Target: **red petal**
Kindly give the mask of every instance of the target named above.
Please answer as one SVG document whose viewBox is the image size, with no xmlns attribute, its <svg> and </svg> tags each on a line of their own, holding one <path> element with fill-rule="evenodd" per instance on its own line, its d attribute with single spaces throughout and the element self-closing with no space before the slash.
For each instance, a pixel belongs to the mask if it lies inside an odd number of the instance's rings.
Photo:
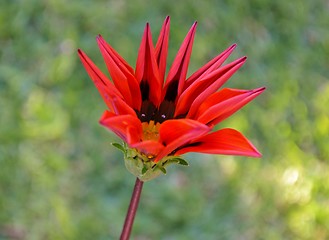
<svg viewBox="0 0 329 240">
<path fill-rule="evenodd" d="M 210 73 L 221 66 L 224 62 L 230 55 L 236 47 L 238 45 L 234 44 L 232 45 L 220 54 L 214 58 L 198 70 L 194 73 L 185 81 L 184 86 L 184 90 L 189 87 L 192 83 L 198 79 L 203 77 Z"/>
<path fill-rule="evenodd" d="M 140 141 L 142 137 L 142 127 L 141 123 L 139 119 L 133 116 L 129 115 L 116 115 L 108 111 L 105 111 L 102 116 L 100 120 L 99 119 L 100 124 L 104 126 L 112 131 L 116 134 L 122 139 L 130 145 Z"/>
<path fill-rule="evenodd" d="M 174 155 L 180 155 L 189 152 L 196 152 L 213 154 L 234 155 L 246 156 L 255 157 L 261 157 L 261 155 L 257 149 L 253 145 L 250 141 L 239 132 L 233 129 L 226 128 L 212 133 L 205 136 L 201 137 L 195 141 L 183 148 L 177 151 Z"/>
<path fill-rule="evenodd" d="M 168 120 L 162 123 L 159 130 L 160 136 L 160 141 L 165 147 L 159 154 L 155 160 L 155 162 L 160 160 L 167 155 L 179 147 L 189 142 L 194 139 L 204 135 L 212 129 L 207 126 L 196 121 L 188 119 L 174 119 L 172 120 Z"/>
<path fill-rule="evenodd" d="M 103 45 L 107 45 L 106 46 L 107 51 L 111 53 L 113 59 L 115 59 L 116 63 L 121 66 L 123 67 L 129 72 L 133 75 L 134 74 L 134 70 L 125 60 L 125 59 L 120 56 L 109 44 L 105 41 L 101 35 L 98 35 L 97 40 L 98 42 L 99 40 L 103 42 Z"/>
<path fill-rule="evenodd" d="M 131 145 L 132 149 L 133 148 L 139 149 L 138 150 L 146 155 L 154 156 L 158 155 L 161 150 L 163 150 L 164 146 L 160 143 L 156 141 L 148 140 L 146 141 L 138 142 L 134 144 Z"/>
<path fill-rule="evenodd" d="M 139 85 L 133 74 L 131 72 L 131 68 L 113 49 L 101 36 L 97 37 L 97 42 L 111 76 L 114 83 L 117 88 L 125 98 L 127 103 L 135 109 L 140 109 L 141 103 L 141 95 L 140 91 L 136 91 L 136 89 L 139 89 Z"/>
<path fill-rule="evenodd" d="M 78 49 L 78 54 L 80 58 L 80 59 L 84 66 L 88 74 L 93 81 L 95 85 L 98 84 L 99 86 L 103 86 L 108 88 L 109 90 L 110 91 L 119 96 L 122 97 L 122 96 L 114 86 L 112 83 L 99 69 L 90 59 L 82 50 Z"/>
<path fill-rule="evenodd" d="M 158 40 L 155 49 L 155 53 L 157 61 L 157 63 L 159 67 L 159 73 L 160 81 L 162 82 L 161 87 L 163 84 L 164 78 L 166 70 L 166 63 L 168 51 L 169 32 L 170 26 L 170 18 L 171 17 L 167 16 L 164 22 L 158 38 Z"/>
<path fill-rule="evenodd" d="M 226 65 L 214 71 L 200 79 L 196 80 L 192 85 L 185 90 L 179 98 L 177 104 L 175 112 L 175 116 L 188 113 L 186 117 L 192 118 L 196 112 L 201 103 L 210 95 L 218 90 L 244 63 L 247 57 L 242 58 L 238 59 L 233 62 Z"/>
<path fill-rule="evenodd" d="M 136 116 L 136 112 L 121 98 L 117 96 L 110 93 L 107 88 L 104 88 L 102 92 L 104 100 L 107 104 L 108 102 L 111 107 L 110 106 L 110 110 L 113 112 L 119 115 L 123 115 L 128 114 L 134 116 Z M 104 86 L 100 86 L 99 89 L 102 89 L 103 87 Z"/>
<path fill-rule="evenodd" d="M 252 90 L 245 90 L 233 89 L 225 88 L 220 91 L 213 94 L 204 101 L 200 106 L 196 115 L 197 120 L 205 124 L 211 123 L 214 124 L 213 122 L 216 118 L 216 123 L 223 120 L 231 115 L 237 111 L 252 100 L 263 92 L 266 88 L 260 88 Z"/>
<path fill-rule="evenodd" d="M 210 81 L 211 85 L 206 84 L 208 85 L 201 93 L 200 89 L 193 89 L 194 94 L 198 92 L 198 95 L 191 105 L 191 107 L 187 115 L 187 117 L 188 117 L 192 118 L 203 101 L 209 96 L 213 93 L 217 91 L 239 68 L 243 65 L 246 60 L 246 57 L 243 57 L 217 70 L 206 76 L 204 81 L 209 83 Z M 195 84 L 198 84 L 199 81 L 196 81 Z M 189 92 L 189 89 L 185 90 Z M 193 85 L 192 83 L 191 88 Z"/>
<path fill-rule="evenodd" d="M 165 89 L 165 94 L 170 83 L 171 85 L 172 81 L 178 81 L 178 85 L 177 96 L 179 96 L 183 89 L 186 78 L 189 62 L 192 50 L 192 47 L 194 39 L 197 23 L 198 22 L 195 22 L 187 34 L 177 54 L 169 71 L 166 81 L 164 89 Z"/>
<path fill-rule="evenodd" d="M 152 38 L 150 28 L 147 22 L 145 29 L 140 47 L 137 59 L 135 77 L 140 84 L 144 80 L 149 87 L 148 96 L 149 100 L 157 107 L 160 103 L 162 87 L 159 76 L 159 72 L 156 60 L 155 52 L 154 47 L 152 42 Z"/>
<path fill-rule="evenodd" d="M 135 111 L 128 105 L 122 100 L 123 97 L 113 84 L 97 67 L 88 57 L 83 51 L 79 49 L 78 52 L 80 58 L 88 74 L 93 81 L 95 85 L 102 97 L 104 101 L 112 112 L 119 114 L 130 114 L 135 115 Z"/>
</svg>

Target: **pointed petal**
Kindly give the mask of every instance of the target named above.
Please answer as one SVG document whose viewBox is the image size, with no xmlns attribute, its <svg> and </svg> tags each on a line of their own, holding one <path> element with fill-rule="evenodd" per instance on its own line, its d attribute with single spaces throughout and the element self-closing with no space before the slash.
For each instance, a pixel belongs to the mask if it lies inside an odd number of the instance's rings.
<svg viewBox="0 0 329 240">
<path fill-rule="evenodd" d="M 116 87 L 121 93 L 124 97 L 127 103 L 135 109 L 140 109 L 141 103 L 141 95 L 140 91 L 136 91 L 136 89 L 139 89 L 139 85 L 133 74 L 131 72 L 131 67 L 125 62 L 123 58 L 121 58 L 105 40 L 100 36 L 97 37 L 97 42 L 113 81 Z"/>
<path fill-rule="evenodd" d="M 124 98 L 128 105 L 132 106 L 132 99 L 128 83 L 126 78 L 124 74 L 117 65 L 116 63 L 109 53 L 98 39 L 97 40 L 98 44 L 106 64 L 109 72 L 116 87 L 120 92 Z"/>
<path fill-rule="evenodd" d="M 232 62 L 214 71 L 200 79 L 196 80 L 192 85 L 185 90 L 179 98 L 177 104 L 175 112 L 175 116 L 188 113 L 187 116 L 191 119 L 193 117 L 201 103 L 210 95 L 218 90 L 238 69 L 243 65 L 246 60 L 246 57 L 243 57 Z"/>
<path fill-rule="evenodd" d="M 176 98 L 176 96 L 179 96 L 183 89 L 186 78 L 189 63 L 192 50 L 193 43 L 197 25 L 197 22 L 195 22 L 187 34 L 177 54 L 169 71 L 166 81 L 164 89 L 166 96 L 164 96 L 166 100 L 174 101 Z M 170 92 L 176 90 L 171 87 L 172 85 L 177 88 L 177 93 Z"/>
<path fill-rule="evenodd" d="M 119 136 L 122 139 L 130 145 L 135 143 L 141 141 L 142 135 L 142 127 L 141 123 L 138 118 L 135 117 L 130 115 L 116 115 L 108 111 L 105 111 L 102 116 L 100 120 L 99 119 L 100 124 L 109 129 Z"/>
<path fill-rule="evenodd" d="M 206 75 L 210 73 L 220 67 L 224 62 L 230 55 L 236 47 L 238 45 L 234 44 L 228 48 L 217 56 L 211 60 L 206 64 L 190 76 L 186 81 L 184 85 L 184 90 L 190 86 L 193 82 L 200 78 L 200 79 L 204 77 Z"/>
<path fill-rule="evenodd" d="M 96 86 L 96 84 L 97 84 L 101 86 L 107 87 L 109 90 L 110 91 L 119 96 L 122 97 L 122 96 L 112 83 L 99 69 L 90 59 L 81 49 L 78 49 L 78 54 L 80 58 L 80 59 L 84 66 L 88 74 Z"/>
<path fill-rule="evenodd" d="M 160 143 L 156 141 L 151 140 L 147 140 L 147 141 L 138 142 L 131 145 L 132 148 L 136 148 L 137 149 L 141 152 L 148 156 L 153 156 L 151 157 L 158 155 L 161 150 L 163 150 L 164 146 Z"/>
<path fill-rule="evenodd" d="M 144 33 L 140 47 L 137 59 L 135 76 L 137 80 L 140 84 L 142 93 L 142 100 L 150 100 L 157 107 L 160 103 L 162 89 L 162 86 L 159 77 L 159 72 L 156 60 L 155 52 L 154 47 L 152 42 L 152 38 L 150 28 L 147 22 Z"/>
<path fill-rule="evenodd" d="M 159 131 L 160 135 L 160 141 L 165 147 L 159 154 L 155 160 L 155 162 L 160 160 L 167 155 L 179 147 L 189 142 L 194 139 L 204 135 L 212 129 L 207 126 L 196 121 L 188 119 L 174 119 L 172 120 L 168 120 L 162 123 Z"/>
<path fill-rule="evenodd" d="M 243 65 L 246 60 L 246 57 L 243 57 L 213 72 L 208 75 L 203 79 L 196 81 L 192 84 L 190 88 L 186 89 L 187 95 L 191 95 L 186 104 L 190 109 L 187 115 L 187 118 L 193 118 L 199 107 L 204 100 L 213 93 L 217 91 L 239 68 Z M 202 87 L 196 88 L 200 83 Z M 197 96 L 194 101 L 192 96 Z M 191 100 L 193 101 L 191 105 Z"/>
<path fill-rule="evenodd" d="M 212 133 L 205 136 L 201 137 L 187 146 L 182 148 L 175 153 L 175 155 L 180 155 L 189 152 L 194 152 L 214 154 L 233 155 L 244 156 L 257 157 L 261 157 L 261 155 L 254 145 L 245 137 L 239 132 L 233 129 L 226 128 Z"/>
<path fill-rule="evenodd" d="M 159 76 L 161 83 L 161 87 L 163 84 L 164 78 L 166 70 L 166 63 L 168 51 L 169 34 L 170 26 L 170 18 L 171 17 L 167 16 L 164 22 L 158 38 L 158 40 L 155 49 L 155 53 L 159 70 Z"/>
<path fill-rule="evenodd" d="M 84 66 L 88 74 L 94 83 L 96 87 L 101 95 L 104 101 L 112 112 L 114 112 L 117 114 L 128 114 L 135 115 L 135 111 L 128 105 L 123 101 L 121 93 L 117 90 L 113 84 L 98 68 L 89 58 L 83 51 L 79 49 L 78 52 L 80 59 Z"/>
<path fill-rule="evenodd" d="M 109 92 L 107 88 L 105 88 L 103 89 L 103 86 L 99 86 L 98 89 L 102 89 L 102 93 L 104 101 L 110 105 L 107 105 L 112 107 L 109 107 L 111 111 L 119 115 L 119 114 L 123 115 L 128 114 L 134 116 L 136 116 L 136 112 L 121 98 L 116 95 L 114 95 L 110 92 Z"/>
<path fill-rule="evenodd" d="M 265 89 L 265 87 L 252 90 L 245 90 L 233 89 L 225 88 L 220 91 L 213 94 L 204 101 L 200 106 L 196 115 L 197 120 L 205 124 L 213 124 L 212 120 L 213 122 L 216 118 L 216 123 L 223 120 L 231 115 L 262 93 Z"/>
<path fill-rule="evenodd" d="M 105 46 L 106 44 L 106 47 L 107 51 L 111 52 L 112 57 L 112 59 L 113 57 L 119 66 L 119 62 L 120 64 L 121 65 L 129 72 L 133 75 L 134 73 L 134 69 L 126 62 L 124 58 L 120 56 L 121 55 L 117 53 L 112 46 L 107 43 L 101 35 L 98 35 L 97 40 L 98 40 L 102 41 Z"/>
</svg>

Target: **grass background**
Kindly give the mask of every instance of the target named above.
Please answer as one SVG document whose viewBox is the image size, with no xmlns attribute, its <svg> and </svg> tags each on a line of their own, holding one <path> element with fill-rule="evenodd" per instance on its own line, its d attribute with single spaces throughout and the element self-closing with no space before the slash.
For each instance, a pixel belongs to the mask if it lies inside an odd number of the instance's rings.
<svg viewBox="0 0 329 240">
<path fill-rule="evenodd" d="M 81 48 L 105 71 L 105 67 L 94 38 L 99 32 L 133 67 L 145 23 L 149 20 L 155 37 L 166 15 L 171 15 L 171 28 L 169 58 L 170 63 L 194 19 L 199 21 L 190 67 L 191 72 L 233 43 L 239 46 L 230 60 L 247 54 L 248 62 L 225 86 L 249 89 L 266 85 L 266 92 L 221 125 L 236 128 L 248 136 L 264 155 L 262 159 L 194 154 L 185 155 L 190 167 L 170 167 L 167 175 L 145 184 L 132 238 L 140 240 L 157 239 L 237 239 L 241 240 L 266 239 L 329 239 L 329 84 L 328 80 L 329 32 L 329 3 L 324 0 L 304 1 L 268 0 L 184 1 L 162 0 L 155 2 L 143 0 L 98 1 L 30 0 L 13 1 L 2 0 L 0 6 L 0 240 L 75 239 L 118 239 L 134 183 L 134 177 L 125 170 L 121 153 L 109 144 L 119 139 L 99 126 L 97 122 L 105 106 L 78 59 L 76 49 Z"/>
</svg>

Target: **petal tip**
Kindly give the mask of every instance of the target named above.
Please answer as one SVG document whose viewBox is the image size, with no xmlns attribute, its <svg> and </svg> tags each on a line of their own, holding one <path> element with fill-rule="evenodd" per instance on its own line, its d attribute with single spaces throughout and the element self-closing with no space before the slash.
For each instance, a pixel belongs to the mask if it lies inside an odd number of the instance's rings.
<svg viewBox="0 0 329 240">
<path fill-rule="evenodd" d="M 165 19 L 165 23 L 168 23 L 170 20 L 170 16 L 168 14 Z"/>
<path fill-rule="evenodd" d="M 251 157 L 258 158 L 262 158 L 262 155 L 255 146 L 252 145 L 252 149 L 253 147 L 252 152 L 248 155 Z"/>
<path fill-rule="evenodd" d="M 260 94 L 266 90 L 266 87 L 259 87 L 261 88 L 257 88 L 249 91 L 251 91 L 251 94 L 255 94 L 259 95 Z"/>
<path fill-rule="evenodd" d="M 81 60 L 81 61 L 85 61 L 85 57 L 86 59 L 85 55 L 86 55 L 83 51 L 82 49 L 78 48 L 77 51 L 78 54 Z"/>
<path fill-rule="evenodd" d="M 229 47 L 229 50 L 232 50 L 236 48 L 237 46 L 237 44 L 235 43 L 233 44 Z"/>
</svg>

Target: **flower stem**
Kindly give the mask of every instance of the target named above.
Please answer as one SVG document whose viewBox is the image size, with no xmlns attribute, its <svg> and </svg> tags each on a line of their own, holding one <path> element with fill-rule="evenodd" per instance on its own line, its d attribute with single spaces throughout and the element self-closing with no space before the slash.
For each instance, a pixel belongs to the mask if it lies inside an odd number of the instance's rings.
<svg viewBox="0 0 329 240">
<path fill-rule="evenodd" d="M 121 235 L 120 240 L 129 240 L 130 235 L 134 220 L 135 216 L 138 206 L 141 193 L 143 185 L 144 182 L 136 178 L 136 180 L 130 203 L 128 211 L 126 217 L 124 225 L 122 231 Z"/>
</svg>

